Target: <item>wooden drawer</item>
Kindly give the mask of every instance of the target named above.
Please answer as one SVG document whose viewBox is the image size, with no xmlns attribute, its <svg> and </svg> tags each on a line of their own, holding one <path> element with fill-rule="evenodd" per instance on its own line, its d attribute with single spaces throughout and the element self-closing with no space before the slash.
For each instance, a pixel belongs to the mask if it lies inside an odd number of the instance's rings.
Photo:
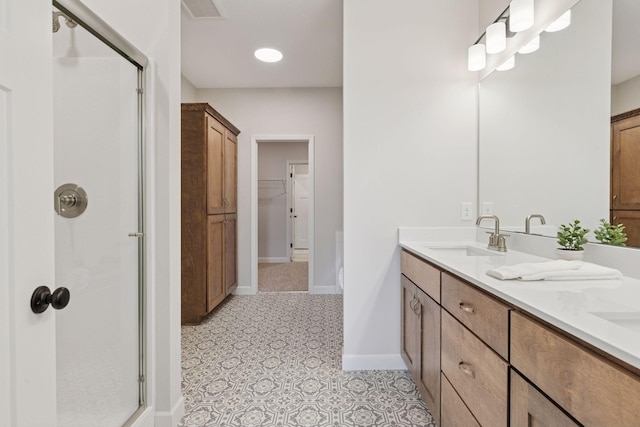
<svg viewBox="0 0 640 427">
<path fill-rule="evenodd" d="M 508 361 L 509 307 L 502 303 L 474 288 L 470 285 L 443 271 L 442 276 L 442 306 L 472 331 L 506 360 Z"/>
<path fill-rule="evenodd" d="M 440 300 L 440 270 L 424 261 L 412 254 L 402 249 L 401 256 L 401 269 L 402 273 L 439 304 Z"/>
<path fill-rule="evenodd" d="M 590 426 L 640 426 L 638 411 L 640 399 L 640 378 L 628 372 L 564 337 L 519 313 L 513 312 L 511 318 L 511 362 L 513 366 L 583 425 Z"/>
<path fill-rule="evenodd" d="M 445 375 L 442 373 L 441 390 L 441 420 L 440 427 L 480 427 L 480 425 L 466 406 L 449 382 Z"/>
<path fill-rule="evenodd" d="M 452 316 L 443 309 L 442 314 L 442 338 L 441 369 L 464 402 L 481 425 L 485 427 L 500 426 L 507 426 L 508 382 L 508 364 Z"/>
</svg>

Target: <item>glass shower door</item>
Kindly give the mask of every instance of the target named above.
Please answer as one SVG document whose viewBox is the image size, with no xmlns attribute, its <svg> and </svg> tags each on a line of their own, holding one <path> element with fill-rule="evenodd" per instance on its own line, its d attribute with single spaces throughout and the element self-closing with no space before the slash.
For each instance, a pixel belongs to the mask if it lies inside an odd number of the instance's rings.
<svg viewBox="0 0 640 427">
<path fill-rule="evenodd" d="M 71 299 L 67 308 L 56 313 L 57 349 L 57 401 L 59 426 L 122 426 L 142 405 L 142 395 L 140 273 L 139 256 L 142 249 L 138 236 L 140 203 L 139 188 L 140 161 L 139 156 L 139 131 L 138 68 L 95 37 L 80 25 L 76 26 L 64 15 L 57 15 L 59 27 L 56 31 L 54 8 L 54 57 L 53 70 L 54 92 L 54 187 L 60 189 L 54 198 L 52 213 L 55 217 L 55 233 L 56 283 L 70 289 Z"/>
</svg>

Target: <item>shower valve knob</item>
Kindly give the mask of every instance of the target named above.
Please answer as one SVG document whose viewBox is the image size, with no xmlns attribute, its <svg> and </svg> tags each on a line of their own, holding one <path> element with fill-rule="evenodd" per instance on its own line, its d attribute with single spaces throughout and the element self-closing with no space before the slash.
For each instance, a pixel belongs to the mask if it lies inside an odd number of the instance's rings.
<svg viewBox="0 0 640 427">
<path fill-rule="evenodd" d="M 44 312 L 50 305 L 57 310 L 65 308 L 68 304 L 70 300 L 70 291 L 64 287 L 57 288 L 52 294 L 48 286 L 38 286 L 33 293 L 31 299 L 31 308 L 34 313 L 38 314 Z"/>
</svg>

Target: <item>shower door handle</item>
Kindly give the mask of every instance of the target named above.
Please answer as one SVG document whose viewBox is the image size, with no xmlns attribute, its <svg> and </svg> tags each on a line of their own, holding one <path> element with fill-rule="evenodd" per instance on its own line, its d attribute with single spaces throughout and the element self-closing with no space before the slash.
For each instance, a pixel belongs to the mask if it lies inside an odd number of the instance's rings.
<svg viewBox="0 0 640 427">
<path fill-rule="evenodd" d="M 34 313 L 38 314 L 43 312 L 51 305 L 54 309 L 59 310 L 65 308 L 68 304 L 70 300 L 70 291 L 64 287 L 57 288 L 52 294 L 48 286 L 38 286 L 33 293 L 31 299 L 31 308 Z"/>
</svg>

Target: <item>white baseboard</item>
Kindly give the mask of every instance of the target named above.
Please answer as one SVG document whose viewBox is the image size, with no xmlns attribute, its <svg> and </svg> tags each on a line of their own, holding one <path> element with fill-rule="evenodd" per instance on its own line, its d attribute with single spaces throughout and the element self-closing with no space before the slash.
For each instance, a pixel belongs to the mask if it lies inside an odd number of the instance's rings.
<svg viewBox="0 0 640 427">
<path fill-rule="evenodd" d="M 286 263 L 290 262 L 289 258 L 285 257 L 259 257 L 258 260 L 259 263 Z"/>
<path fill-rule="evenodd" d="M 185 397 L 181 396 L 171 409 L 170 411 L 160 411 L 156 412 L 155 417 L 155 422 L 154 427 L 176 427 L 183 417 L 185 412 L 184 402 L 184 398 Z"/>
<path fill-rule="evenodd" d="M 238 285 L 238 286 L 233 292 L 234 295 L 255 295 L 255 292 L 252 291 L 251 286 L 244 286 Z"/>
<path fill-rule="evenodd" d="M 309 293 L 314 294 L 337 294 L 340 292 L 337 292 L 335 284 L 333 287 L 332 285 L 322 286 L 316 285 L 315 287 L 314 285 L 312 292 Z"/>
<path fill-rule="evenodd" d="M 407 367 L 400 354 L 365 355 L 347 355 L 343 354 L 342 359 L 342 371 L 375 370 L 407 370 Z"/>
</svg>

